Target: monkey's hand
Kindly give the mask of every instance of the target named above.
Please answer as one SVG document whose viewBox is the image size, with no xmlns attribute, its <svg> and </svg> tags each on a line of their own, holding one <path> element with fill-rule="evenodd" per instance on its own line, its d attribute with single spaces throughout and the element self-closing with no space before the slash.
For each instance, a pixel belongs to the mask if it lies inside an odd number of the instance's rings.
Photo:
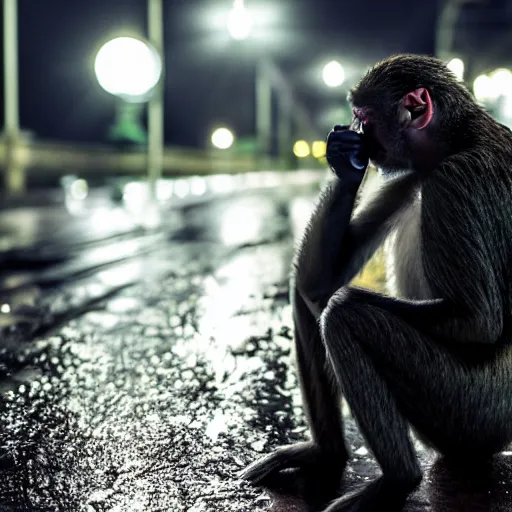
<svg viewBox="0 0 512 512">
<path fill-rule="evenodd" d="M 253 463 L 242 472 L 240 477 L 256 485 L 271 484 L 272 477 L 276 477 L 279 472 L 290 469 L 298 469 L 308 479 L 314 478 L 327 488 L 331 483 L 333 488 L 338 486 L 347 462 L 348 456 L 347 452 L 339 453 L 335 450 L 327 452 L 311 442 L 305 442 L 281 448 Z"/>
<path fill-rule="evenodd" d="M 352 130 L 347 126 L 341 126 L 337 125 L 328 135 L 326 147 L 326 158 L 332 170 L 338 178 L 349 183 L 356 184 L 360 184 L 364 176 L 369 160 L 364 147 L 362 135 Z"/>
</svg>

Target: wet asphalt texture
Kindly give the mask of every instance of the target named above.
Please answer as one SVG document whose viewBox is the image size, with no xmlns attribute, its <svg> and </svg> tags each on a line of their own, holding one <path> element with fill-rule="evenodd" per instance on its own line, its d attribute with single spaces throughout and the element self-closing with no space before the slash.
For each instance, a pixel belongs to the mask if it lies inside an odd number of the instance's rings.
<svg viewBox="0 0 512 512">
<path fill-rule="evenodd" d="M 247 511 L 300 512 L 319 510 L 304 499 L 300 481 L 294 492 L 252 488 L 236 476 L 246 465 L 276 447 L 308 439 L 293 358 L 291 312 L 288 300 L 288 276 L 293 249 L 311 210 L 323 173 L 309 183 L 256 187 L 211 197 L 206 201 L 170 203 L 161 210 L 161 223 L 140 223 L 141 212 L 101 200 L 87 199 L 80 214 L 68 204 L 16 208 L 0 212 L 0 332 L 0 511 L 99 511 L 243 512 Z M 507 451 L 478 472 L 459 473 L 418 444 L 418 453 L 426 473 L 422 484 L 408 502 L 406 511 L 512 511 L 512 458 Z M 342 489 L 348 491 L 376 477 L 380 471 L 346 410 L 346 431 L 353 454 Z"/>
</svg>

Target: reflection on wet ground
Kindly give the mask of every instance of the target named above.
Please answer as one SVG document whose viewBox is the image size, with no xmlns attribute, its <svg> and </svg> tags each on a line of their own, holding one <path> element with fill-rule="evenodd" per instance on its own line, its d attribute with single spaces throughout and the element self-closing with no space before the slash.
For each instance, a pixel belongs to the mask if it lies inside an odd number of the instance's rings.
<svg viewBox="0 0 512 512">
<path fill-rule="evenodd" d="M 0 511 L 247 511 L 302 512 L 313 510 L 300 498 L 252 488 L 235 476 L 242 467 L 276 446 L 305 439 L 307 435 L 291 350 L 291 314 L 287 298 L 287 280 L 294 239 L 299 235 L 313 204 L 320 175 L 311 184 L 250 187 L 236 193 L 166 209 L 149 227 L 138 222 L 142 210 L 103 204 L 70 216 L 59 206 L 17 209 L 0 214 L 2 272 L 0 278 L 0 436 Z M 426 476 L 420 490 L 411 499 L 408 511 L 503 511 L 512 509 L 509 453 L 505 453 L 476 475 L 455 472 L 418 445 Z M 347 417 L 347 432 L 354 455 L 345 482 L 348 490 L 375 477 L 378 470 L 352 420 Z"/>
</svg>

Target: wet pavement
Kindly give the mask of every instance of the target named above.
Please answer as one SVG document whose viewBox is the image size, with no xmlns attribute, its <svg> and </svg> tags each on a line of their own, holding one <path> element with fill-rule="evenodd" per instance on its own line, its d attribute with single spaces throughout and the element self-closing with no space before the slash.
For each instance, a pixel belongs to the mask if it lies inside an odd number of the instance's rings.
<svg viewBox="0 0 512 512">
<path fill-rule="evenodd" d="M 279 445 L 308 439 L 293 362 L 291 320 L 287 281 L 293 245 L 306 222 L 323 174 L 301 174 L 286 180 L 270 174 L 263 178 L 227 178 L 209 195 L 200 183 L 174 186 L 159 214 L 137 200 L 136 185 L 127 190 L 125 205 L 114 206 L 101 194 L 84 199 L 68 196 L 64 204 L 13 209 L 0 213 L 0 243 L 2 267 L 0 278 L 0 511 L 136 511 L 241 512 L 245 511 L 302 512 L 315 510 L 300 497 L 253 488 L 237 479 L 237 473 L 250 462 Z M 411 498 L 407 511 L 512 511 L 512 453 L 506 452 L 476 473 L 460 474 L 417 444 L 426 475 L 421 487 Z M 347 436 L 354 455 L 346 474 L 345 490 L 376 477 L 379 471 L 347 411 Z"/>
</svg>

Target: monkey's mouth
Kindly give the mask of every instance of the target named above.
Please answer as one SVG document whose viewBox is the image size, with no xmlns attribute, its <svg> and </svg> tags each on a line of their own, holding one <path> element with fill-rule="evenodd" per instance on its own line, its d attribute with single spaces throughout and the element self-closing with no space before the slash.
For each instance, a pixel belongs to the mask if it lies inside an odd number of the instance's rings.
<svg viewBox="0 0 512 512">
<path fill-rule="evenodd" d="M 386 155 L 386 151 L 384 147 L 379 141 L 375 132 L 375 125 L 370 122 L 365 122 L 360 124 L 363 139 L 364 143 L 364 148 L 366 153 L 370 160 L 378 160 L 382 159 Z"/>
<path fill-rule="evenodd" d="M 383 145 L 378 141 L 374 134 L 370 133 L 364 133 L 364 143 L 365 149 L 370 160 L 381 160 L 385 157 L 387 152 Z"/>
</svg>

